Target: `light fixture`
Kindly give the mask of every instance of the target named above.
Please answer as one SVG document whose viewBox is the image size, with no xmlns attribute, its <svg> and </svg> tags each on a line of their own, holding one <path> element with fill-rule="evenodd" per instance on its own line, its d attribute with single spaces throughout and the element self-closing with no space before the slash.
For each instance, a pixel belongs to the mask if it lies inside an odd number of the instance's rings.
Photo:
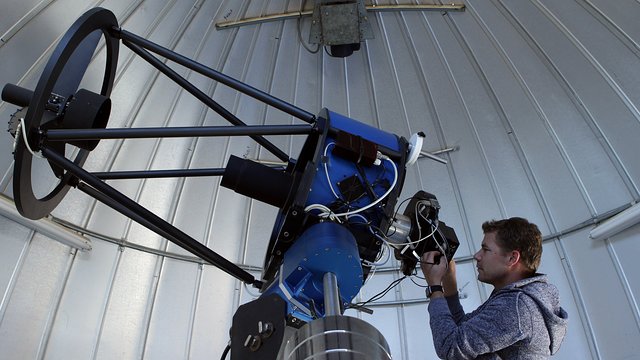
<svg viewBox="0 0 640 360">
<path fill-rule="evenodd" d="M 14 202 L 5 196 L 0 196 L 0 215 L 46 236 L 68 246 L 85 251 L 91 250 L 92 248 L 90 240 L 81 235 L 62 226 L 45 217 L 39 220 L 32 220 L 24 217 L 17 211 Z"/>
<path fill-rule="evenodd" d="M 601 223 L 590 232 L 589 237 L 594 240 L 600 240 L 608 238 L 636 224 L 640 223 L 640 203 L 637 203 L 632 206 Z"/>
<path fill-rule="evenodd" d="M 328 54 L 334 57 L 348 57 L 355 51 L 359 50 L 361 43 L 367 39 L 373 39 L 374 35 L 373 30 L 368 18 L 364 0 L 315 0 L 309 39 L 310 43 L 329 47 Z"/>
</svg>

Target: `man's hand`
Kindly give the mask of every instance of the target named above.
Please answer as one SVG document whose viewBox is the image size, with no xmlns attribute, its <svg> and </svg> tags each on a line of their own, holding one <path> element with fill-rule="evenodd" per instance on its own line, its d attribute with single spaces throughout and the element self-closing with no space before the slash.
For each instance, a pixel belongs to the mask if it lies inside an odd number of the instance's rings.
<svg viewBox="0 0 640 360">
<path fill-rule="evenodd" d="M 424 275 L 428 285 L 438 285 L 442 284 L 443 279 L 448 271 L 448 267 L 446 262 L 438 251 L 431 251 L 423 254 L 420 261 L 421 269 Z M 453 276 L 455 279 L 455 272 Z"/>
<path fill-rule="evenodd" d="M 445 275 L 443 279 L 444 295 L 448 297 L 454 295 L 458 292 L 456 274 L 456 266 L 455 262 L 452 258 L 449 263 L 448 270 Z"/>
</svg>

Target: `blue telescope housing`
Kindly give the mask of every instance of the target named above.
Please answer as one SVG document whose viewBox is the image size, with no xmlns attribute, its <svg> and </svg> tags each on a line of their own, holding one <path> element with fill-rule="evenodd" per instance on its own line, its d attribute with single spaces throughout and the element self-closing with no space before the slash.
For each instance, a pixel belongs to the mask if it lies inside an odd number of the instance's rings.
<svg viewBox="0 0 640 360">
<path fill-rule="evenodd" d="M 276 222 L 265 262 L 263 297 L 276 293 L 287 302 L 287 312 L 289 316 L 305 322 L 325 315 L 322 285 L 323 274 L 330 272 L 337 276 L 340 300 L 343 306 L 350 303 L 360 290 L 374 262 L 380 253 L 382 244 L 375 232 L 386 233 L 405 175 L 405 156 L 409 146 L 405 139 L 323 108 L 318 120 L 320 134 L 317 138 L 309 137 L 293 170 L 292 188 Z"/>
</svg>

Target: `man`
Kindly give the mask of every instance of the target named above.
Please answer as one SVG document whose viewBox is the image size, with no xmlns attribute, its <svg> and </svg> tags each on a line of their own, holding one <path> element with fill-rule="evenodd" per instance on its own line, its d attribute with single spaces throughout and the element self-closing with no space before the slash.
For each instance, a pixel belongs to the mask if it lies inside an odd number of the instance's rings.
<svg viewBox="0 0 640 360">
<path fill-rule="evenodd" d="M 545 359 L 557 352 L 566 333 L 568 314 L 560 307 L 557 287 L 547 282 L 547 275 L 536 273 L 542 255 L 542 236 L 537 226 L 522 218 L 515 218 L 485 222 L 482 226 L 484 234 L 481 249 L 473 256 L 477 263 L 479 281 L 493 285 L 494 289 L 487 301 L 471 313 L 465 314 L 459 301 L 454 261 L 442 260 L 439 252 L 426 252 L 421 259 L 421 267 L 428 284 L 430 324 L 437 355 L 444 359 Z"/>
</svg>

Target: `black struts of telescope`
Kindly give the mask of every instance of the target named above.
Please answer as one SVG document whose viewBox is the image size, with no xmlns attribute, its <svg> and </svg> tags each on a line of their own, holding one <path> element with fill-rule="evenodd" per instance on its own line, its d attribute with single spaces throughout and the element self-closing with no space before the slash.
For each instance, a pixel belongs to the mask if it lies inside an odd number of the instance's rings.
<svg viewBox="0 0 640 360">
<path fill-rule="evenodd" d="M 87 184 L 79 186 L 79 189 L 114 209 L 167 239 L 186 250 L 247 284 L 251 284 L 257 287 L 261 287 L 261 282 L 255 279 L 255 277 L 202 244 L 118 191 L 56 152 L 43 145 L 41 152 L 46 158 Z"/>
<path fill-rule="evenodd" d="M 161 170 L 124 171 L 96 172 L 90 173 L 100 179 L 105 180 L 130 179 L 155 178 L 189 177 L 198 177 L 221 176 L 225 175 L 226 168 L 206 168 L 202 169 L 183 169 Z M 284 171 L 284 165 L 266 165 L 276 170 Z"/>
<path fill-rule="evenodd" d="M 179 54 L 123 29 L 114 29 L 119 37 L 125 42 L 132 43 L 175 62 L 187 68 L 206 76 L 230 87 L 265 103 L 308 123 L 315 123 L 316 118 L 313 114 L 284 101 L 244 83 Z"/>
<path fill-rule="evenodd" d="M 128 47 L 135 53 L 201 101 L 233 125 L 240 126 L 247 125 L 229 111 L 216 102 L 210 97 L 149 52 L 153 52 L 188 68 L 211 78 L 287 113 L 309 123 L 315 123 L 314 115 L 295 106 L 223 74 L 185 57 L 150 41 L 122 29 L 114 29 L 115 35 L 120 37 L 124 45 Z M 249 135 L 260 145 L 284 162 L 289 160 L 288 155 L 260 135 Z"/>
<path fill-rule="evenodd" d="M 46 141 L 62 141 L 69 142 L 73 140 L 127 139 L 138 138 L 190 137 L 223 136 L 246 136 L 267 135 L 292 135 L 309 134 L 315 130 L 311 125 L 241 125 L 239 126 L 174 127 L 144 127 L 140 128 L 72 129 L 56 129 L 42 130 L 42 135 Z M 281 159 L 284 161 L 289 161 L 285 153 L 286 159 Z"/>
<path fill-rule="evenodd" d="M 239 119 L 228 110 L 223 107 L 212 99 L 202 91 L 188 81 L 161 61 L 142 48 L 123 39 L 123 43 L 138 55 L 167 76 L 206 105 L 232 124 L 238 126 L 246 126 L 246 124 Z M 261 145 L 267 150 L 283 161 L 289 161 L 288 155 L 278 148 L 272 143 L 261 136 L 257 135 L 251 135 L 251 138 Z"/>
<path fill-rule="evenodd" d="M 104 9 L 94 9 L 82 16 L 66 34 L 48 64 L 37 88 L 33 91 L 9 84 L 3 88 L 2 99 L 23 107 L 30 108 L 25 119 L 31 147 L 41 152 L 53 169 L 63 169 L 69 174 L 62 174 L 60 185 L 44 198 L 36 198 L 31 188 L 25 190 L 18 186 L 18 208 L 29 218 L 40 218 L 58 204 L 69 186 L 76 186 L 82 191 L 195 255 L 242 281 L 260 288 L 262 283 L 249 273 L 186 234 L 107 184 L 104 180 L 117 179 L 204 176 L 221 176 L 227 169 L 185 169 L 105 172 L 88 173 L 81 166 L 90 148 L 77 145 L 79 141 L 94 141 L 111 139 L 217 136 L 249 136 L 282 162 L 289 164 L 291 160 L 289 156 L 263 136 L 310 134 L 317 132 L 316 116 L 304 110 L 168 49 L 118 27 L 115 15 Z M 98 29 L 102 32 L 107 42 L 107 65 L 102 90 L 98 96 L 108 100 L 113 82 L 117 57 L 117 38 L 139 56 L 234 126 L 175 127 L 171 128 L 106 128 L 106 123 L 79 123 L 73 119 L 92 118 L 87 114 L 67 111 L 58 113 L 59 123 L 54 126 L 41 126 L 43 117 L 42 110 L 50 95 L 52 84 L 61 74 L 60 66 L 68 61 L 79 42 Z M 166 64 L 165 61 L 171 61 L 223 84 L 307 123 L 303 125 L 248 125 Z M 15 163 L 25 165 L 16 178 L 25 175 L 26 186 L 31 187 L 30 176 L 31 156 L 19 147 L 20 160 Z M 74 145 L 81 149 L 81 155 L 73 161 L 65 157 L 60 145 L 66 143 Z M 80 93 L 87 90 L 80 89 L 68 99 L 68 104 L 93 104 L 96 99 L 81 99 Z M 99 108 L 92 120 L 99 119 L 100 113 L 108 119 L 109 109 Z M 272 165 L 279 170 L 283 170 L 283 165 Z"/>
</svg>

